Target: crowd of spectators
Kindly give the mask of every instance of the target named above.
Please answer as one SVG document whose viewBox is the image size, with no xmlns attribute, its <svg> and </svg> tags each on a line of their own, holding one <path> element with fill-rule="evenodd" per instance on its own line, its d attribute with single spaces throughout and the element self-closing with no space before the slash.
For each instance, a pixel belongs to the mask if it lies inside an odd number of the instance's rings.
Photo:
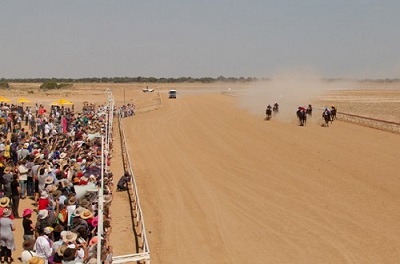
<svg viewBox="0 0 400 264">
<path fill-rule="evenodd" d="M 126 104 L 128 105 L 123 105 L 121 106 L 119 112 L 120 110 L 121 117 L 127 117 L 135 115 L 135 105 L 133 104 Z"/>
<path fill-rule="evenodd" d="M 41 105 L 35 105 L 35 109 L 28 107 L 22 111 L 12 105 L 0 104 L 0 230 L 1 262 L 11 263 L 13 259 L 12 252 L 17 247 L 13 233 L 15 227 L 14 218 L 22 218 L 23 238 L 23 251 L 20 260 L 24 263 L 97 263 L 97 242 L 101 240 L 101 262 L 111 263 L 112 249 L 108 240 L 111 229 L 109 210 L 112 199 L 112 173 L 108 169 L 104 171 L 104 182 L 103 235 L 100 239 L 97 235 L 99 218 L 98 191 L 101 177 L 102 143 L 101 136 L 107 128 L 106 120 L 107 110 L 106 106 L 89 107 L 80 113 L 75 114 L 73 109 L 55 106 L 48 111 Z M 32 199 L 32 208 L 19 208 L 20 199 Z M 110 150 L 104 161 L 109 167 L 113 142 L 110 141 Z M 24 117 L 29 119 L 23 124 Z"/>
</svg>

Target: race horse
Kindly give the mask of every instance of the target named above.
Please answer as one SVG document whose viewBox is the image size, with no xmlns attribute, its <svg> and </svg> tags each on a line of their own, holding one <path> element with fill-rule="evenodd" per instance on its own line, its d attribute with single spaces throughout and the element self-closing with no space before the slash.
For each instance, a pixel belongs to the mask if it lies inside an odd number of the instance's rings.
<svg viewBox="0 0 400 264">
<path fill-rule="evenodd" d="M 306 114 L 311 117 L 312 115 L 312 110 L 313 110 L 311 105 L 310 104 L 306 110 Z"/>
<path fill-rule="evenodd" d="M 272 112 L 270 108 L 267 108 L 266 111 L 266 116 L 265 120 L 270 120 L 271 118 Z"/>
<path fill-rule="evenodd" d="M 335 120 L 337 119 L 336 116 L 337 111 L 335 107 L 333 106 L 332 105 L 330 112 L 331 123 Z"/>
<path fill-rule="evenodd" d="M 279 106 L 276 102 L 273 107 L 273 111 L 274 115 L 278 114 L 279 112 Z"/>
<path fill-rule="evenodd" d="M 307 115 L 305 110 L 303 109 L 298 109 L 296 113 L 299 120 L 299 122 L 300 126 L 304 126 L 306 125 Z"/>
<path fill-rule="evenodd" d="M 322 115 L 324 123 L 324 126 L 329 127 L 329 122 L 330 120 L 332 124 L 331 116 L 331 112 L 329 111 L 324 111 Z"/>
</svg>

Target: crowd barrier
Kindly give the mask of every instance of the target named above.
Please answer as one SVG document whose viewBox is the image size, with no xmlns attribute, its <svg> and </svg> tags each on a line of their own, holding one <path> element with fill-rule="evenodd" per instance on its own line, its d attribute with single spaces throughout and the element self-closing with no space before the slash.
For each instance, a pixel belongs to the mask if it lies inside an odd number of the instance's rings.
<svg viewBox="0 0 400 264">
<path fill-rule="evenodd" d="M 133 222 L 135 230 L 135 238 L 137 246 L 135 250 L 135 253 L 113 257 L 113 264 L 120 263 L 135 262 L 139 262 L 143 263 L 150 264 L 150 252 L 147 238 L 142 210 L 140 205 L 140 201 L 139 196 L 130 158 L 126 141 L 125 136 L 121 115 L 118 115 L 118 124 L 120 136 L 121 144 L 121 149 L 123 161 L 124 169 L 127 172 L 132 176 L 131 181 L 131 189 L 129 190 L 131 203 L 133 214 Z"/>
<path fill-rule="evenodd" d="M 338 112 L 336 116 L 337 116 L 337 119 L 347 122 L 354 123 L 365 126 L 373 128 L 391 132 L 394 133 L 400 133 L 400 123 L 399 123 L 383 120 L 367 117 L 351 114 L 340 112 Z"/>
</svg>

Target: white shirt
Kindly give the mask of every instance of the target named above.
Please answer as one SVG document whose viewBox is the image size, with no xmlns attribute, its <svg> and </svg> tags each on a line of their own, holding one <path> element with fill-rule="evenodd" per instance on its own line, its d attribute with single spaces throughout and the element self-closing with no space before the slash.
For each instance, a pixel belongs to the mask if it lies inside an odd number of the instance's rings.
<svg viewBox="0 0 400 264">
<path fill-rule="evenodd" d="M 52 254 L 52 248 L 50 243 L 50 239 L 45 235 L 44 235 L 37 237 L 34 247 L 34 249 L 39 257 L 43 257 L 45 260 L 46 264 L 48 263 L 48 259 Z"/>
</svg>

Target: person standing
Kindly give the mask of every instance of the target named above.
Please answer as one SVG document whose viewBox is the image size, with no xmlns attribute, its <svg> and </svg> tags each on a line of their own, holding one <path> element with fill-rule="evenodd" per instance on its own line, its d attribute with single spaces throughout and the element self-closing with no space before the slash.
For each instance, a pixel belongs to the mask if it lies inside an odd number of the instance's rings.
<svg viewBox="0 0 400 264">
<path fill-rule="evenodd" d="M 24 233 L 23 238 L 25 242 L 25 240 L 34 239 L 34 227 L 33 223 L 31 219 L 32 213 L 33 212 L 31 209 L 27 208 L 25 209 L 24 209 L 22 217 L 23 217 L 23 221 L 22 222 L 24 230 Z"/>
<path fill-rule="evenodd" d="M 16 229 L 14 225 L 14 221 L 9 218 L 11 214 L 11 210 L 7 208 L 5 208 L 3 212 L 3 216 L 0 220 L 0 234 L 1 256 L 1 262 L 4 263 L 4 261 L 8 263 L 11 263 L 12 257 L 12 251 L 16 249 L 15 247 L 15 243 L 13 233 Z"/>
<path fill-rule="evenodd" d="M 48 261 L 50 257 L 51 257 L 53 252 L 52 247 L 53 242 L 50 238 L 52 231 L 53 233 L 53 228 L 49 226 L 50 227 L 40 228 L 39 231 L 39 235 L 34 246 L 34 249 L 39 257 L 41 257 L 45 259 L 45 263 L 48 264 Z"/>
<path fill-rule="evenodd" d="M 19 175 L 16 173 L 14 173 L 12 182 L 11 183 L 11 194 L 12 208 L 12 212 L 15 218 L 20 218 L 19 216 L 18 209 L 19 205 L 21 188 L 19 182 Z"/>
</svg>

